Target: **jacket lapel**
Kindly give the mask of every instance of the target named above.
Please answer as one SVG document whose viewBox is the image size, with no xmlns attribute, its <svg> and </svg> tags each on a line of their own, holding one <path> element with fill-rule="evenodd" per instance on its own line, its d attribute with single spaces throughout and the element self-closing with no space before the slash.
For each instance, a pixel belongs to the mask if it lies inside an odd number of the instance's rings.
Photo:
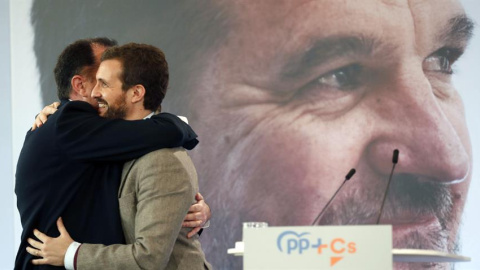
<svg viewBox="0 0 480 270">
<path fill-rule="evenodd" d="M 120 198 L 127 178 L 132 168 L 136 161 L 136 159 L 133 159 L 133 160 L 126 162 L 123 167 L 121 181 L 120 186 L 118 192 L 118 198 Z"/>
</svg>

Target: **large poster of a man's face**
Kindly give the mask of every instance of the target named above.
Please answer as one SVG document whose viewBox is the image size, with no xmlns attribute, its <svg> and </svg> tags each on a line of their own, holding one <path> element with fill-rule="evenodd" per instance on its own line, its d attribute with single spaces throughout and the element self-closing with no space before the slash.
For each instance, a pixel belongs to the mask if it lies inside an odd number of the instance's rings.
<svg viewBox="0 0 480 270">
<path fill-rule="evenodd" d="M 247 221 L 264 221 L 272 225 L 310 225 L 343 181 L 350 168 L 356 168 L 357 173 L 337 196 L 318 224 L 375 224 L 387 185 L 393 149 L 399 149 L 400 155 L 380 223 L 393 225 L 394 247 L 428 249 L 455 252 L 458 245 L 458 230 L 472 173 L 472 151 L 462 101 L 452 82 L 452 67 L 466 50 L 474 25 L 457 0 L 342 1 L 330 0 L 306 1 L 144 1 L 140 4 L 135 1 L 34 1 L 31 20 L 35 31 L 34 47 L 41 76 L 42 97 L 45 104 L 56 100 L 51 70 L 58 54 L 66 44 L 83 37 L 109 36 L 123 43 L 132 41 L 152 44 L 164 49 L 170 67 L 171 81 L 163 110 L 187 116 L 202 143 L 191 154 L 199 174 L 201 189 L 213 211 L 212 225 L 201 239 L 209 260 L 217 269 L 233 269 L 241 261 L 226 255 L 226 250 L 241 239 L 241 223 Z M 446 265 L 429 265 L 441 269 Z M 397 268 L 412 266 L 397 264 Z"/>
</svg>

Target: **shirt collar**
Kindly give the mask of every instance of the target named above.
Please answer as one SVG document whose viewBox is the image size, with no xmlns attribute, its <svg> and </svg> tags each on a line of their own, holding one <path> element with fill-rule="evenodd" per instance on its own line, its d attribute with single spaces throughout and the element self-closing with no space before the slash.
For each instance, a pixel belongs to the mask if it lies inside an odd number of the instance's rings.
<svg viewBox="0 0 480 270">
<path fill-rule="evenodd" d="M 154 115 L 154 112 L 151 112 L 151 113 L 143 118 L 144 119 L 148 119 Z"/>
</svg>

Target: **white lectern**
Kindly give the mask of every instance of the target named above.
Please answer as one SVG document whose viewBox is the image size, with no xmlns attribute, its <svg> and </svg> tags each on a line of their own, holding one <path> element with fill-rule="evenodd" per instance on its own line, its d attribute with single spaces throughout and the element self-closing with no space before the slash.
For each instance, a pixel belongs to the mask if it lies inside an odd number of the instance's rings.
<svg viewBox="0 0 480 270">
<path fill-rule="evenodd" d="M 432 250 L 402 249 L 392 249 L 392 225 L 360 225 L 358 226 L 316 226 L 249 228 L 243 228 L 243 242 L 237 242 L 234 248 L 228 250 L 228 254 L 239 256 L 244 256 L 244 269 L 333 269 L 337 270 L 348 269 L 378 269 L 385 270 L 392 269 L 392 262 L 468 262 L 471 258 Z"/>
</svg>

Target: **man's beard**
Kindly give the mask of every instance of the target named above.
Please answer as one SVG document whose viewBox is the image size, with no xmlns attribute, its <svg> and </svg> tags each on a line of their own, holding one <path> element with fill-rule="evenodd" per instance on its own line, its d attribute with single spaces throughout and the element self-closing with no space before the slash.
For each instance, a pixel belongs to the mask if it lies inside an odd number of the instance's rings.
<svg viewBox="0 0 480 270">
<path fill-rule="evenodd" d="M 401 218 L 406 216 L 413 219 L 411 223 L 420 222 L 429 217 L 435 217 L 439 221 L 439 226 L 420 231 L 413 230 L 405 235 L 393 235 L 393 248 L 424 249 L 431 249 L 446 252 L 455 252 L 457 247 L 455 241 L 449 238 L 453 229 L 457 228 L 458 222 L 455 218 L 453 201 L 449 186 L 436 182 L 432 179 L 427 179 L 411 174 L 397 174 L 392 180 L 385 207 L 380 220 L 380 224 L 401 223 Z M 323 225 L 329 224 L 338 225 L 375 224 L 379 213 L 383 196 L 385 191 L 381 187 L 362 191 L 355 188 L 347 191 L 338 203 L 334 204 L 332 208 L 327 211 L 319 223 Z"/>
<path fill-rule="evenodd" d="M 127 108 L 125 100 L 126 95 L 124 93 L 116 99 L 112 104 L 108 103 L 108 108 L 103 116 L 104 117 L 110 119 L 125 119 L 127 114 Z M 105 102 L 104 100 L 101 101 Z"/>
</svg>

